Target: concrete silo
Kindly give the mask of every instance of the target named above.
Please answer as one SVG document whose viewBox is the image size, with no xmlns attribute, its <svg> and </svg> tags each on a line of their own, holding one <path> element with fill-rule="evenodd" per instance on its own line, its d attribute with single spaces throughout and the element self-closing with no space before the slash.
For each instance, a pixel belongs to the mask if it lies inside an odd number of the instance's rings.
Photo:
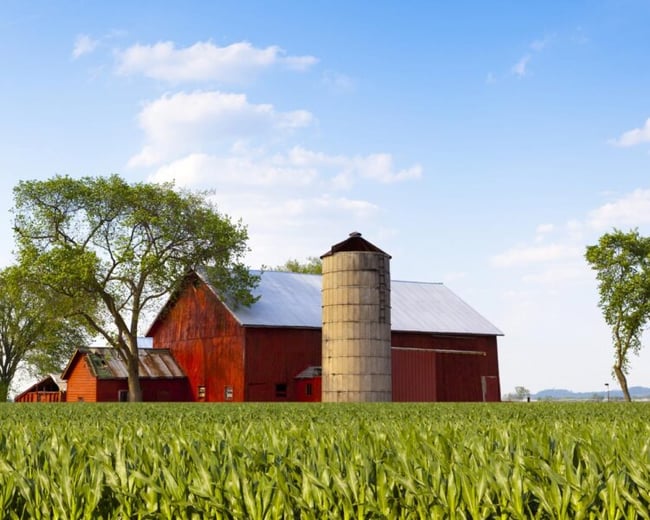
<svg viewBox="0 0 650 520">
<path fill-rule="evenodd" d="M 391 349 L 390 256 L 354 232 L 348 239 L 333 246 L 330 251 L 323 255 L 322 298 L 323 311 L 322 338 L 322 402 L 375 402 L 392 400 L 391 381 Z"/>
</svg>

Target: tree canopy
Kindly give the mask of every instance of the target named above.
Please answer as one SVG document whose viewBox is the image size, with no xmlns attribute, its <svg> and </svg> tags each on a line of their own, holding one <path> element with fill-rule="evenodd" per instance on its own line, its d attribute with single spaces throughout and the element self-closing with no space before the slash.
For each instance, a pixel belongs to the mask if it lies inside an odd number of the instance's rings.
<svg viewBox="0 0 650 520">
<path fill-rule="evenodd" d="M 650 318 L 650 238 L 640 236 L 637 229 L 627 232 L 615 230 L 600 237 L 598 244 L 587 247 L 585 255 L 587 261 L 596 273 L 600 298 L 599 304 L 606 322 L 611 329 L 614 351 L 614 359 L 613 372 L 619 383 L 626 400 L 631 400 L 628 388 L 626 375 L 628 374 L 631 354 L 638 354 L 642 346 L 641 339 L 644 329 Z"/>
<path fill-rule="evenodd" d="M 275 267 L 274 270 L 307 274 L 322 274 L 322 262 L 320 258 L 316 257 L 308 257 L 304 263 L 294 259 L 287 260 L 283 265 Z"/>
<path fill-rule="evenodd" d="M 256 281 L 241 260 L 247 249 L 247 230 L 243 225 L 220 213 L 210 201 L 208 193 L 175 190 L 172 184 L 128 183 L 115 174 L 108 177 L 85 177 L 77 179 L 59 175 L 44 181 L 22 181 L 14 189 L 15 232 L 20 265 L 30 281 L 56 297 L 62 313 L 77 317 L 115 349 L 129 368 L 129 400 L 138 401 L 142 398 L 139 381 L 137 338 L 147 313 L 153 313 L 189 271 L 198 267 L 208 268 L 218 290 L 233 301 L 245 305 L 252 303 L 251 290 Z"/>
<path fill-rule="evenodd" d="M 26 283 L 23 274 L 17 266 L 12 266 L 0 271 L 0 402 L 6 401 L 10 387 L 19 368 L 25 368 L 32 376 L 39 377 L 49 373 L 59 373 L 75 349 L 82 346 L 89 340 L 83 327 L 59 314 L 56 301 L 49 300 L 44 293 Z"/>
</svg>

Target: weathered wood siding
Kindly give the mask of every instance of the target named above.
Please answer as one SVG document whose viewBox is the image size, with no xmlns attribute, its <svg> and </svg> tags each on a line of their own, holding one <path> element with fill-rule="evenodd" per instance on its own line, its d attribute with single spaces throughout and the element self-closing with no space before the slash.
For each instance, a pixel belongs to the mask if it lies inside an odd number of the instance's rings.
<svg viewBox="0 0 650 520">
<path fill-rule="evenodd" d="M 246 335 L 246 397 L 246 401 L 298 401 L 295 376 L 308 367 L 321 365 L 321 331 L 317 329 L 264 328 L 246 328 Z M 286 385 L 286 395 L 277 392 L 278 385 Z"/>
<path fill-rule="evenodd" d="M 168 307 L 167 314 L 155 324 L 150 332 L 153 338 L 153 348 L 167 348 L 188 377 L 190 389 L 191 400 L 220 401 L 226 400 L 226 388 L 232 388 L 232 401 L 243 401 L 245 393 L 244 382 L 244 330 L 210 290 L 204 284 L 188 284 L 182 291 L 176 301 Z M 199 398 L 199 387 L 205 387 L 205 398 Z"/>
</svg>

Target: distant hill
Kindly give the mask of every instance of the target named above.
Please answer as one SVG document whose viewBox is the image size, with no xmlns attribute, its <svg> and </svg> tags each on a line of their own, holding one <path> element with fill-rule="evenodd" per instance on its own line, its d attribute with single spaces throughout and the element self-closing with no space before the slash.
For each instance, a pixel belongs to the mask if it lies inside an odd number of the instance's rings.
<svg viewBox="0 0 650 520">
<path fill-rule="evenodd" d="M 588 392 L 575 392 L 565 389 L 546 389 L 531 395 L 531 399 L 540 400 L 590 400 L 596 398 L 607 399 L 607 390 Z M 641 399 L 645 398 L 650 399 L 650 388 L 639 386 L 629 387 L 630 394 L 633 399 Z M 617 388 L 611 388 L 609 394 L 611 399 L 622 399 L 623 395 L 621 390 Z"/>
</svg>

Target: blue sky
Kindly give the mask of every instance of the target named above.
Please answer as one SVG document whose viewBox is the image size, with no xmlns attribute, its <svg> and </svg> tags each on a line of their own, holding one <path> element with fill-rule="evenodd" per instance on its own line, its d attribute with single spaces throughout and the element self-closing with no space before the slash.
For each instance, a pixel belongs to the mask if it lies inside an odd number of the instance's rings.
<svg viewBox="0 0 650 520">
<path fill-rule="evenodd" d="M 251 268 L 320 255 L 355 229 L 390 254 L 393 279 L 443 282 L 504 331 L 499 351 L 503 393 L 521 384 L 534 391 L 549 388 L 602 391 L 611 379 L 612 352 L 609 334 L 598 309 L 596 280 L 583 260 L 584 248 L 614 227 L 650 233 L 650 67 L 648 62 L 650 5 L 647 1 L 521 2 L 189 2 L 58 2 L 5 0 L 0 5 L 0 173 L 0 208 L 7 216 L 0 228 L 0 262 L 10 264 L 12 188 L 19 180 L 118 173 L 129 181 L 169 181 L 193 189 L 212 189 L 220 210 L 248 225 Z M 650 386 L 650 351 L 633 361 L 629 384 Z"/>
</svg>

